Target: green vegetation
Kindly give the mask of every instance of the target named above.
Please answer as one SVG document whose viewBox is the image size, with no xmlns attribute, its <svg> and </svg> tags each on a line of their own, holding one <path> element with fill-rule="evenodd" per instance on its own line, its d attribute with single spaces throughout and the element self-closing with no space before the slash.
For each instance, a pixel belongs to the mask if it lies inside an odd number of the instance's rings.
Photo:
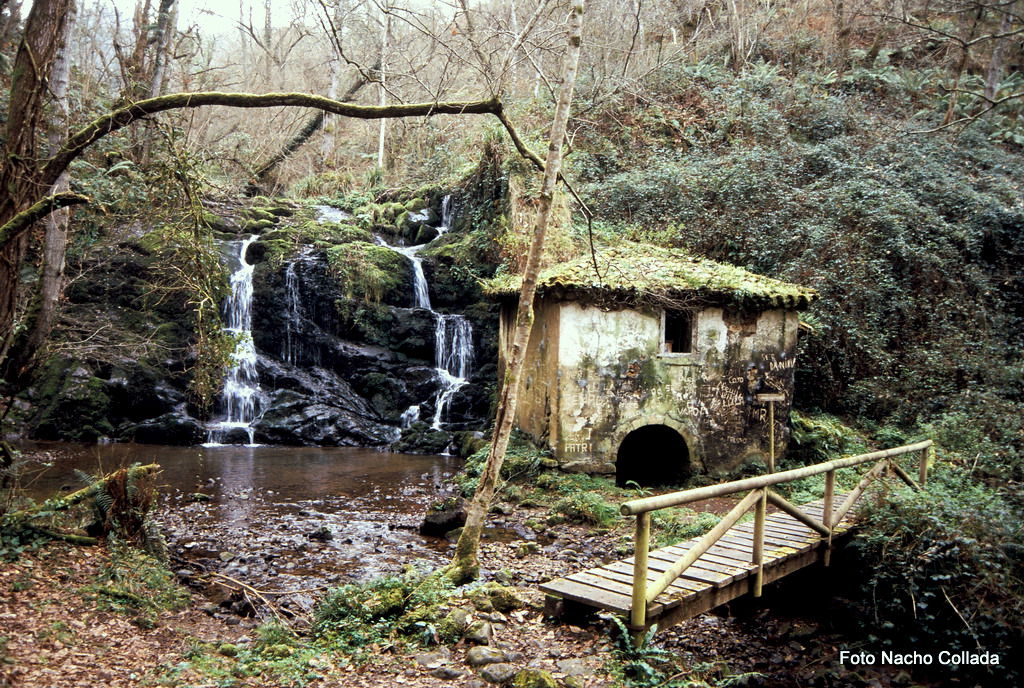
<svg viewBox="0 0 1024 688">
<path fill-rule="evenodd" d="M 326 249 L 327 259 L 333 275 L 338 282 L 347 298 L 357 300 L 363 300 L 373 303 L 378 303 L 391 293 L 395 299 L 401 296 L 392 294 L 407 281 L 408 265 L 406 259 L 391 249 L 362 241 L 355 241 Z"/>
<path fill-rule="evenodd" d="M 1010 401 L 1021 393 L 1020 361 L 1019 284 L 1007 277 L 1024 258 L 1024 218 L 1016 182 L 1024 173 L 1020 157 L 985 139 L 983 127 L 968 130 L 958 142 L 939 137 L 878 137 L 886 119 L 878 111 L 878 94 L 851 93 L 840 84 L 825 85 L 806 75 L 761 77 L 757 65 L 734 77 L 720 70 L 698 80 L 664 74 L 652 86 L 662 98 L 633 110 L 632 117 L 689 121 L 683 132 L 674 127 L 645 128 L 643 145 L 638 147 L 633 133 L 598 118 L 581 132 L 589 150 L 604 150 L 597 165 L 593 153 L 577 157 L 574 164 L 600 221 L 594 230 L 611 239 L 639 239 L 737 265 L 758 273 L 817 289 L 821 298 L 811 310 L 816 330 L 803 340 L 797 382 L 802 406 L 904 424 L 929 421 L 935 412 L 956 404 L 975 405 L 968 400 L 985 388 Z M 706 116 L 695 120 L 675 99 L 700 103 Z M 770 88 L 751 88 L 758 79 L 770 82 Z M 608 118 L 622 114 L 611 107 Z"/>
<path fill-rule="evenodd" d="M 807 308 L 816 296 L 814 291 L 749 272 L 736 266 L 704 259 L 679 250 L 668 249 L 649 244 L 623 242 L 610 246 L 599 246 L 594 253 L 543 269 L 538 279 L 539 292 L 559 290 L 575 293 L 583 297 L 610 302 L 659 303 L 691 299 L 694 293 L 711 303 L 729 303 L 740 306 L 767 308 L 778 307 Z M 520 290 L 521 276 L 505 274 L 490 281 L 487 286 L 489 294 L 505 297 L 515 296 Z"/>
<path fill-rule="evenodd" d="M 152 627 L 156 616 L 160 611 L 181 609 L 189 602 L 189 595 L 186 589 L 180 586 L 163 562 L 149 554 L 128 546 L 116 546 L 110 549 L 110 558 L 101 569 L 95 582 L 85 587 L 82 593 L 97 604 L 98 608 L 132 615 L 134 624 L 144 627 Z"/>
<path fill-rule="evenodd" d="M 1012 683 L 1023 675 L 1021 664 L 1011 648 L 1020 648 L 1024 642 L 1024 562 L 1021 549 L 1020 523 L 1024 522 L 1024 504 L 1012 489 L 992 489 L 981 484 L 965 483 L 963 471 L 943 467 L 935 471 L 925 492 L 898 489 L 862 510 L 865 528 L 854 546 L 867 574 L 857 601 L 864 632 L 875 641 L 890 647 L 914 646 L 987 650 L 1000 654 L 1001 666 L 993 669 L 984 666 L 960 667 L 960 672 L 976 679 L 986 677 Z"/>
<path fill-rule="evenodd" d="M 363 584 L 349 584 L 330 591 L 320 601 L 315 611 L 315 633 L 329 641 L 332 646 L 365 659 L 374 651 L 366 647 L 388 641 L 396 634 L 425 635 L 429 643 L 435 635 L 442 635 L 450 641 L 453 630 L 443 626 L 439 631 L 431 626 L 436 608 L 451 592 L 451 587 L 444 576 L 423 574 L 408 569 L 404 575 L 377 578 Z"/>
</svg>

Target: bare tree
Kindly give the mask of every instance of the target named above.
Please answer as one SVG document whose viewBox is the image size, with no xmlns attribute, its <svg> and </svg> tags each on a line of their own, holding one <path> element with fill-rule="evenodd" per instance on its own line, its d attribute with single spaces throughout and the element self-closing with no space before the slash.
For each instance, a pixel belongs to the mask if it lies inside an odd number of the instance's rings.
<svg viewBox="0 0 1024 688">
<path fill-rule="evenodd" d="M 537 215 L 523 277 L 520 298 L 497 409 L 494 434 L 480 482 L 467 510 L 467 521 L 459 538 L 454 559 L 448 574 L 456 581 L 471 580 L 479 575 L 479 543 L 486 514 L 493 498 L 510 437 L 516 410 L 526 349 L 534 319 L 534 299 L 547 230 L 549 216 L 562 163 L 562 152 L 579 62 L 582 30 L 583 0 L 574 0 L 570 14 L 568 47 L 564 57 L 564 69 L 558 101 L 551 128 L 542 186 L 537 205 Z"/>
</svg>

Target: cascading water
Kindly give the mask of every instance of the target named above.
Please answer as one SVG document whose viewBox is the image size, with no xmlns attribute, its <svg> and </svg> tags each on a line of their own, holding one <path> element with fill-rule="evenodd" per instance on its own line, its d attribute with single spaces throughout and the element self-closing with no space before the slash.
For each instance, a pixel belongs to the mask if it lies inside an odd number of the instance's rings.
<svg viewBox="0 0 1024 688">
<path fill-rule="evenodd" d="M 440 429 L 443 417 L 456 391 L 468 382 L 472 361 L 472 326 L 462 315 L 434 313 L 437 320 L 435 335 L 435 364 L 441 384 L 441 388 L 435 400 L 435 412 L 432 424 L 433 429 Z"/>
<path fill-rule="evenodd" d="M 471 324 L 464 316 L 457 314 L 442 314 L 432 309 L 429 296 L 429 287 L 422 265 L 422 259 L 417 255 L 426 244 L 405 247 L 389 245 L 377 236 L 377 242 L 405 256 L 411 263 L 413 270 L 413 297 L 414 307 L 429 310 L 435 319 L 435 361 L 436 375 L 440 386 L 434 400 L 435 409 L 432 424 L 432 429 L 440 429 L 446 412 L 456 391 L 467 383 L 471 371 L 473 355 L 473 336 Z M 441 225 L 437 228 L 439 237 L 450 230 L 453 212 L 450 195 L 442 198 Z M 401 419 L 404 428 L 420 419 L 420 405 L 413 405 L 403 413 Z"/>
<path fill-rule="evenodd" d="M 285 272 L 285 304 L 286 308 L 285 327 L 285 340 L 282 355 L 282 360 L 289 364 L 295 365 L 299 353 L 296 332 L 297 324 L 302 314 L 300 283 L 295 267 L 304 261 L 311 250 L 306 246 L 294 260 L 288 263 Z"/>
<path fill-rule="evenodd" d="M 261 394 L 256 366 L 257 358 L 252 335 L 252 306 L 254 266 L 246 261 L 246 254 L 249 247 L 258 237 L 254 235 L 240 242 L 238 255 L 239 267 L 230 277 L 231 291 L 224 306 L 226 323 L 225 330 L 236 338 L 236 348 L 232 355 L 232 365 L 228 372 L 221 398 L 225 417 L 209 425 L 208 444 L 221 444 L 234 431 L 241 429 L 248 434 L 248 444 L 254 444 L 254 432 L 252 426 L 258 415 Z"/>
<path fill-rule="evenodd" d="M 446 195 L 442 198 L 441 213 L 441 224 L 437 228 L 439 237 L 440 236 L 450 231 L 453 218 L 453 208 L 451 200 L 451 195 Z"/>
</svg>

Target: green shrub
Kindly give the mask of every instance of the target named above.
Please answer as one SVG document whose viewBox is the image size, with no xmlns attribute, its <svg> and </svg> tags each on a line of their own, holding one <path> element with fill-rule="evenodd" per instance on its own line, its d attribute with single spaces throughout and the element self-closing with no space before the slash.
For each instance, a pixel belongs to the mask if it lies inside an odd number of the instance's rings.
<svg viewBox="0 0 1024 688">
<path fill-rule="evenodd" d="M 846 425 L 836 417 L 826 414 L 806 414 L 793 410 L 790 415 L 791 434 L 785 462 L 805 465 L 822 462 L 847 454 L 852 454 L 867 451 L 863 437 L 855 430 Z"/>
<path fill-rule="evenodd" d="M 722 519 L 719 515 L 707 512 L 699 512 L 683 507 L 658 510 L 652 513 L 652 525 L 653 547 L 658 548 L 671 545 L 703 535 L 713 528 Z"/>
<path fill-rule="evenodd" d="M 607 528 L 614 524 L 619 518 L 619 512 L 616 506 L 607 502 L 600 494 L 580 491 L 568 495 L 558 500 L 552 507 L 552 511 L 563 516 L 570 521 L 580 523 L 592 525 L 603 528 Z"/>
<path fill-rule="evenodd" d="M 550 460 L 550 453 L 538 449 L 522 434 L 516 431 L 511 438 L 500 473 L 501 478 L 506 481 L 528 481 L 536 477 L 543 468 L 545 460 Z M 463 470 L 454 478 L 465 496 L 471 496 L 477 488 L 490 448 L 489 443 L 467 458 Z"/>
<path fill-rule="evenodd" d="M 999 681 L 1012 683 L 1022 677 L 1020 662 L 1011 649 L 1024 646 L 1024 552 L 1019 525 L 1024 521 L 1024 495 L 1018 486 L 997 489 L 965 481 L 962 471 L 947 468 L 934 471 L 925 492 L 900 489 L 862 508 L 864 522 L 854 546 L 862 569 L 868 573 L 858 602 L 865 630 L 884 644 L 901 648 L 908 647 L 966 649 L 980 648 L 998 653 L 1005 663 L 997 669 Z M 961 667 L 964 672 L 984 675 L 989 670 L 984 667 Z"/>
<path fill-rule="evenodd" d="M 179 585 L 172 574 L 160 560 L 137 549 L 121 546 L 111 550 L 109 559 L 101 568 L 95 582 L 85 587 L 83 592 L 92 597 L 100 609 L 134 614 L 137 621 L 151 626 L 157 613 L 167 610 L 177 610 L 185 607 L 189 599 L 188 591 Z"/>
<path fill-rule="evenodd" d="M 453 591 L 453 586 L 446 576 L 437 572 L 425 574 L 410 567 L 400 576 L 388 576 L 375 578 L 363 583 L 349 584 L 330 590 L 318 603 L 314 611 L 314 632 L 343 650 L 358 653 L 366 646 L 399 636 L 428 642 L 439 639 L 443 634 L 433 624 L 445 616 L 439 606 L 448 600 Z"/>
</svg>

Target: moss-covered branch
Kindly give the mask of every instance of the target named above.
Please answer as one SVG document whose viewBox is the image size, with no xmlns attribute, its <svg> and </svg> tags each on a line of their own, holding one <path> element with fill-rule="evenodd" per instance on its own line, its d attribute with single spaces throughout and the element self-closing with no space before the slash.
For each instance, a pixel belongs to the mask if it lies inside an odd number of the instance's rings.
<svg viewBox="0 0 1024 688">
<path fill-rule="evenodd" d="M 159 464 L 149 464 L 121 469 L 110 474 L 86 487 L 62 497 L 50 499 L 36 507 L 8 513 L 3 516 L 0 526 L 5 527 L 12 527 L 26 524 L 33 519 L 51 515 L 55 512 L 64 510 L 95 496 L 102 491 L 106 490 L 108 484 L 112 481 L 125 479 L 136 480 L 140 477 L 154 474 L 161 470 Z"/>
<path fill-rule="evenodd" d="M 18 214 L 0 228 L 0 249 L 37 221 L 59 209 L 80 204 L 87 203 L 91 200 L 86 196 L 70 192 L 63 192 L 46 197 Z"/>
<path fill-rule="evenodd" d="M 216 105 L 239 108 L 298 107 L 314 108 L 342 116 L 360 119 L 398 118 L 444 114 L 487 114 L 498 115 L 502 109 L 501 103 L 495 98 L 485 100 L 456 102 L 401 104 L 382 106 L 357 105 L 310 94 L 296 93 L 271 93 L 263 94 L 204 92 L 170 94 L 133 103 L 114 110 L 93 121 L 72 135 L 58 153 L 45 164 L 42 173 L 42 184 L 51 185 L 71 162 L 92 144 L 104 136 L 145 117 L 169 110 Z"/>
</svg>

